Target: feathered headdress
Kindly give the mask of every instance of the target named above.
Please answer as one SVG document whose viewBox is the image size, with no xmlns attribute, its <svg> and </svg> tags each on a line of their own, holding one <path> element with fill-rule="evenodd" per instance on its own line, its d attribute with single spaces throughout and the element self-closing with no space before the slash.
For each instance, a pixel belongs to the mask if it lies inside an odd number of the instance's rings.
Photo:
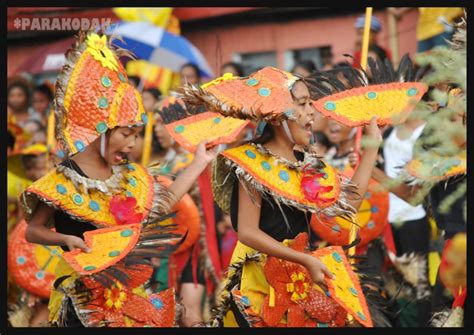
<svg viewBox="0 0 474 335">
<path fill-rule="evenodd" d="M 87 145 L 95 140 L 109 129 L 120 126 L 144 125 L 147 121 L 140 94 L 129 82 L 125 70 L 117 57 L 124 55 L 130 55 L 126 50 L 120 49 L 114 50 L 111 45 L 112 40 L 105 35 L 101 35 L 90 31 L 88 33 L 80 31 L 75 44 L 66 54 L 66 62 L 57 80 L 55 93 L 56 135 L 64 151 L 68 155 L 83 151 Z"/>
<path fill-rule="evenodd" d="M 379 125 L 383 125 L 396 122 L 403 122 L 411 111 L 427 90 L 427 85 L 417 82 L 427 69 L 421 68 L 415 73 L 412 62 L 406 53 L 401 60 L 396 72 L 387 58 L 385 62 L 368 57 L 368 66 L 371 76 L 365 71 L 349 65 L 323 72 L 316 72 L 303 80 L 307 83 L 315 108 L 324 115 L 352 127 L 368 124 L 373 116 L 377 116 Z"/>
</svg>

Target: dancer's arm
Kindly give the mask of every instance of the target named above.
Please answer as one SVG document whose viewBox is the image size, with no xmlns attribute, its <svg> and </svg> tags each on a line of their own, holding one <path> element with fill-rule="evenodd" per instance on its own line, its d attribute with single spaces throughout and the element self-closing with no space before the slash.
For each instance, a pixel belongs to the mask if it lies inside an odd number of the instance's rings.
<svg viewBox="0 0 474 335">
<path fill-rule="evenodd" d="M 54 212 L 54 209 L 41 202 L 40 202 L 35 211 L 26 231 L 26 240 L 31 243 L 35 243 L 45 245 L 67 246 L 71 252 L 74 249 L 80 249 L 86 252 L 90 252 L 90 250 L 81 238 L 71 235 L 64 234 L 52 231 L 52 230 L 46 227 L 47 222 Z"/>
<path fill-rule="evenodd" d="M 216 154 L 215 150 L 210 150 L 206 151 L 205 143 L 203 142 L 198 145 L 198 147 L 193 162 L 182 172 L 170 186 L 169 189 L 174 195 L 176 197 L 176 201 L 178 201 L 187 193 L 201 173 L 202 173 L 209 163 L 215 158 Z"/>
<path fill-rule="evenodd" d="M 359 195 L 359 199 L 348 199 L 351 206 L 358 210 L 366 192 L 378 154 L 378 149 L 382 141 L 382 136 L 375 117 L 372 117 L 370 125 L 366 126 L 365 129 L 366 136 L 370 142 L 369 142 L 365 148 L 358 166 L 352 178 L 352 182 L 357 185 L 357 192 Z"/>
<path fill-rule="evenodd" d="M 314 282 L 326 289 L 324 279 L 324 275 L 333 278 L 332 274 L 322 262 L 309 255 L 292 249 L 282 244 L 261 230 L 259 226 L 261 196 L 255 192 L 254 197 L 256 201 L 252 201 L 250 197 L 239 182 L 238 234 L 238 238 L 240 242 L 264 254 L 300 264 L 306 267 L 310 273 Z"/>
</svg>

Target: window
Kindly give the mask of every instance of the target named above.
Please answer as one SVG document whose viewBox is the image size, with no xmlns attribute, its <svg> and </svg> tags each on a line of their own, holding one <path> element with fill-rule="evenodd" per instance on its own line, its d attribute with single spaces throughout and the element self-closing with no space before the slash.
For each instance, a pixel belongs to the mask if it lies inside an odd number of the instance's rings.
<svg viewBox="0 0 474 335">
<path fill-rule="evenodd" d="M 285 67 L 287 71 L 291 71 L 295 64 L 300 61 L 309 60 L 313 61 L 317 68 L 318 69 L 322 69 L 325 65 L 332 64 L 332 60 L 333 56 L 332 53 L 331 46 L 323 46 L 321 47 L 313 48 L 299 49 L 289 50 L 285 52 Z"/>
<path fill-rule="evenodd" d="M 233 62 L 240 63 L 242 66 L 245 76 L 246 76 L 264 67 L 268 66 L 277 67 L 277 61 L 276 52 L 272 51 L 268 52 L 248 53 L 237 54 L 239 53 L 234 54 L 232 58 Z"/>
</svg>

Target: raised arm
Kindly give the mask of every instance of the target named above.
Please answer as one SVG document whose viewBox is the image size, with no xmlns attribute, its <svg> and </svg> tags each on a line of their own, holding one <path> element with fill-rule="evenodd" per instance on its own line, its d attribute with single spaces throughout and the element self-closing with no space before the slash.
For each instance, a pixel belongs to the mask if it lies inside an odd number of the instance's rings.
<svg viewBox="0 0 474 335">
<path fill-rule="evenodd" d="M 261 230 L 259 227 L 261 196 L 255 192 L 254 197 L 256 201 L 252 201 L 250 197 L 239 182 L 238 235 L 239 241 L 248 246 L 265 254 L 292 262 L 300 264 L 306 267 L 310 273 L 312 278 L 315 283 L 325 288 L 324 275 L 332 278 L 333 276 L 323 263 L 309 255 L 292 249 L 282 244 Z"/>
</svg>

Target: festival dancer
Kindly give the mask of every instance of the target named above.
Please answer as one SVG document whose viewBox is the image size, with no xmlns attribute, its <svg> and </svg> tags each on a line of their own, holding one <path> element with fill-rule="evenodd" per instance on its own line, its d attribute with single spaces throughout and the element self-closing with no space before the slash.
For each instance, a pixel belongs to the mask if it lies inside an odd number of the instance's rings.
<svg viewBox="0 0 474 335">
<path fill-rule="evenodd" d="M 148 285 L 153 269 L 149 258 L 164 256 L 176 249 L 182 235 L 172 233 L 175 227 L 167 223 L 167 217 L 163 217 L 186 192 L 216 154 L 205 150 L 203 142 L 199 147 L 192 164 L 167 188 L 157 183 L 146 169 L 137 164 L 127 162 L 127 155 L 135 145 L 135 139 L 147 121 L 139 93 L 128 81 L 125 70 L 117 57 L 128 53 L 124 50 L 113 50 L 111 39 L 100 33 L 80 32 L 75 45 L 66 55 L 67 60 L 57 81 L 55 99 L 56 135 L 66 158 L 58 167 L 30 186 L 20 197 L 28 227 L 26 233 L 26 241 L 46 245 L 58 245 L 65 251 L 56 268 L 56 276 L 49 304 L 49 320 L 53 326 L 116 327 L 172 327 L 177 317 L 173 288 L 154 295 L 150 293 Z M 57 231 L 49 230 L 53 225 Z"/>
<path fill-rule="evenodd" d="M 261 136 L 247 144 L 227 150 L 218 155 L 213 165 L 213 188 L 215 200 L 224 211 L 231 214 L 232 225 L 237 232 L 239 240 L 233 254 L 224 292 L 211 322 L 213 326 L 272 327 L 277 326 L 302 327 L 362 325 L 371 327 L 373 323 L 358 278 L 352 271 L 341 247 L 331 247 L 310 252 L 308 240 L 310 213 L 321 213 L 331 216 L 343 216 L 349 219 L 355 214 L 366 191 L 381 139 L 380 131 L 374 117 L 366 129 L 366 136 L 372 140 L 351 180 L 343 179 L 333 168 L 323 162 L 309 147 L 314 109 L 308 87 L 301 78 L 274 68 L 267 67 L 244 78 L 224 76 L 199 88 L 184 85 L 183 100 L 192 105 L 204 105 L 207 109 L 228 116 L 267 122 Z M 299 145 L 304 151 L 293 151 L 295 145 Z M 343 303 L 352 299 L 350 307 Z"/>
</svg>

